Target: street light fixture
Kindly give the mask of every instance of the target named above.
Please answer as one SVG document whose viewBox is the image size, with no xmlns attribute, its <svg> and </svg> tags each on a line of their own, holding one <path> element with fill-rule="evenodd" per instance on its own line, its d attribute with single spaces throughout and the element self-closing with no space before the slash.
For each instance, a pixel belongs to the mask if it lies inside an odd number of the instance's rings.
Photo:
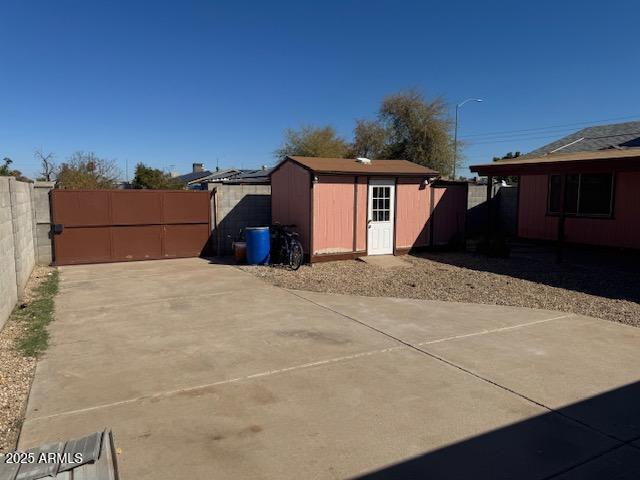
<svg viewBox="0 0 640 480">
<path fill-rule="evenodd" d="M 458 112 L 461 107 L 468 102 L 472 101 L 477 102 L 483 102 L 483 99 L 477 98 L 469 98 L 461 102 L 456 105 L 455 114 L 455 121 L 454 144 L 454 149 L 453 172 L 453 180 L 455 180 L 457 159 L 457 149 L 458 145 L 457 141 L 458 135 L 458 116 L 459 116 Z"/>
</svg>

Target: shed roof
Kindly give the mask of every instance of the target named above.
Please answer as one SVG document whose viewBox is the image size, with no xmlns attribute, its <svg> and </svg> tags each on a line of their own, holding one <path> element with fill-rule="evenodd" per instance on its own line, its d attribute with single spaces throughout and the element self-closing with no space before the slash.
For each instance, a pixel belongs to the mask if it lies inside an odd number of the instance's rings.
<svg viewBox="0 0 640 480">
<path fill-rule="evenodd" d="M 627 148 L 623 149 L 613 148 L 595 151 L 582 151 L 566 153 L 559 153 L 537 156 L 529 156 L 500 160 L 488 164 L 474 165 L 469 167 L 472 172 L 476 172 L 482 175 L 503 174 L 511 174 L 519 171 L 523 171 L 529 167 L 541 167 L 552 164 L 568 164 L 571 162 L 591 162 L 614 161 L 631 160 L 640 167 L 640 148 Z"/>
<path fill-rule="evenodd" d="M 281 162 L 272 170 L 271 174 L 280 168 L 281 165 L 287 161 L 292 161 L 315 173 L 328 174 L 348 174 L 381 175 L 418 176 L 429 175 L 436 175 L 438 172 L 429 168 L 406 160 L 371 160 L 370 164 L 358 162 L 356 159 L 313 157 L 297 156 L 289 156 Z"/>
</svg>

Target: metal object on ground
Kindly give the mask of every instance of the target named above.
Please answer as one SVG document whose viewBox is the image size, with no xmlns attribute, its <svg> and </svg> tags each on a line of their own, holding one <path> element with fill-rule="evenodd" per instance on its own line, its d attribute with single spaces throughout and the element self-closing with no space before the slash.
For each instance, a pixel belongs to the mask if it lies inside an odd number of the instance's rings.
<svg viewBox="0 0 640 480">
<path fill-rule="evenodd" d="M 23 452 L 13 452 L 0 456 L 0 480 L 35 480 L 44 479 L 67 480 L 79 479 L 92 480 L 119 480 L 116 456 L 111 430 L 106 430 L 102 432 L 96 432 L 81 438 L 67 441 L 42 445 Z"/>
</svg>

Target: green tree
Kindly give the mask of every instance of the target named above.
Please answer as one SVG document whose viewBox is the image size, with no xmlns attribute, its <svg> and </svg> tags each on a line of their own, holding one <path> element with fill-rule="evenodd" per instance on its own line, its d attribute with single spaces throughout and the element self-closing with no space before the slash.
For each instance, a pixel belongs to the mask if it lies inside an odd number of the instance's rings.
<svg viewBox="0 0 640 480">
<path fill-rule="evenodd" d="M 73 154 L 64 162 L 59 166 L 56 173 L 57 181 L 57 188 L 72 189 L 110 189 L 115 188 L 120 174 L 119 170 L 113 160 L 99 158 L 94 152 L 84 152 L 80 151 Z"/>
<path fill-rule="evenodd" d="M 10 167 L 13 162 L 12 159 L 8 158 L 9 157 L 4 157 L 3 159 L 3 163 L 0 167 L 0 176 L 12 176 L 13 171 Z"/>
<path fill-rule="evenodd" d="M 4 157 L 3 162 L 0 166 L 0 176 L 14 176 L 17 180 L 27 182 L 31 182 L 30 179 L 22 175 L 21 171 L 12 169 L 11 166 L 13 164 L 13 160 L 8 157 Z"/>
<path fill-rule="evenodd" d="M 299 130 L 287 129 L 285 132 L 285 139 L 283 145 L 274 152 L 274 156 L 281 160 L 288 156 L 298 155 L 303 156 L 328 157 L 343 158 L 349 154 L 350 146 L 348 142 L 338 136 L 333 127 L 329 126 L 322 127 L 308 126 L 303 126 Z"/>
<path fill-rule="evenodd" d="M 137 163 L 135 171 L 135 175 L 132 184 L 133 188 L 138 189 L 154 189 L 158 190 L 169 189 L 182 189 L 183 185 L 179 181 L 162 171 L 145 165 L 142 163 Z"/>
<path fill-rule="evenodd" d="M 506 159 L 513 159 L 519 157 L 522 153 L 518 151 L 512 152 L 511 151 L 500 157 L 493 156 L 493 162 Z"/>
<path fill-rule="evenodd" d="M 377 121 L 358 119 L 354 130 L 354 141 L 352 145 L 352 157 L 363 157 L 373 159 L 380 158 L 384 158 L 389 133 L 381 123 Z"/>
<path fill-rule="evenodd" d="M 452 124 L 446 103 L 440 97 L 430 101 L 415 89 L 390 95 L 383 99 L 378 115 L 380 123 L 388 133 L 385 151 L 385 157 L 393 159 L 405 159 L 434 169 L 444 176 L 449 176 L 452 172 L 454 154 L 453 143 L 450 133 Z"/>
<path fill-rule="evenodd" d="M 493 156 L 493 160 L 494 162 L 498 161 L 518 158 L 522 153 L 519 151 L 511 152 L 511 151 L 500 157 Z M 495 178 L 499 181 L 503 180 L 508 183 L 518 183 L 518 176 L 501 176 Z"/>
</svg>

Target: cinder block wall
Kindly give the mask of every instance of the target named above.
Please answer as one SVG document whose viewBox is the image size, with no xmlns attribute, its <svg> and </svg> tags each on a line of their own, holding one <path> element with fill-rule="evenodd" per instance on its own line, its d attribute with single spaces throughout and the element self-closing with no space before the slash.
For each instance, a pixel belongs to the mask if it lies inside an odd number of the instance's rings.
<svg viewBox="0 0 640 480">
<path fill-rule="evenodd" d="M 34 213 L 32 207 L 32 194 L 33 186 L 31 183 L 19 182 L 12 178 L 9 178 L 9 186 L 11 194 L 11 205 L 13 228 L 15 269 L 18 292 L 21 292 L 24 288 L 35 264 L 34 225 Z"/>
<path fill-rule="evenodd" d="M 216 190 L 212 199 L 212 247 L 216 255 L 232 255 L 232 239 L 237 236 L 240 230 L 250 226 L 268 226 L 271 222 L 271 185 L 209 184 L 209 190 Z"/>
<path fill-rule="evenodd" d="M 0 329 L 1 329 L 17 301 L 18 295 L 16 272 L 16 268 L 14 256 L 14 242 L 12 208 L 11 199 L 10 178 L 6 177 L 0 177 Z"/>
<path fill-rule="evenodd" d="M 33 186 L 32 195 L 32 203 L 34 211 L 35 231 L 36 263 L 47 265 L 53 261 L 53 252 L 51 234 L 50 199 L 50 191 L 54 188 L 55 182 L 35 182 Z"/>
<path fill-rule="evenodd" d="M 0 177 L 0 329 L 3 326 L 15 305 L 27 282 L 35 263 L 51 263 L 51 241 L 49 237 L 49 191 L 54 185 L 50 182 L 36 182 L 36 184 L 21 182 L 12 177 Z M 41 232 L 41 240 L 38 234 L 39 228 Z"/>
<path fill-rule="evenodd" d="M 516 235 L 517 211 L 517 198 L 518 186 L 509 186 L 505 187 L 497 185 L 493 185 L 492 196 L 497 217 L 497 224 L 499 231 L 507 235 Z M 486 232 L 487 214 L 486 195 L 487 187 L 484 185 L 469 185 L 468 193 L 467 212 L 467 223 L 466 227 L 467 235 L 476 235 Z"/>
</svg>

